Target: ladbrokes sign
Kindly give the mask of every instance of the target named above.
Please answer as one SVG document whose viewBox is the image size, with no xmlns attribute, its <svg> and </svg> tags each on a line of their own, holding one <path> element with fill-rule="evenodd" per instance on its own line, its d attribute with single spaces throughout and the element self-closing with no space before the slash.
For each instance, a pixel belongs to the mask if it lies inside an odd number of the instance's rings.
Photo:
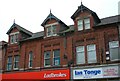
<svg viewBox="0 0 120 81">
<path fill-rule="evenodd" d="M 68 75 L 66 73 L 62 73 L 60 72 L 56 74 L 54 73 L 46 74 L 45 72 L 44 77 L 45 78 L 49 78 L 62 77 L 66 77 Z"/>
<path fill-rule="evenodd" d="M 61 79 L 65 80 L 70 79 L 70 76 L 69 69 L 65 69 L 67 70 L 53 70 L 43 71 L 42 73 L 42 77 L 40 77 L 44 79 L 48 79 L 51 80 L 49 79 L 54 80 L 63 80 Z"/>
<path fill-rule="evenodd" d="M 63 69 L 59 70 L 46 70 L 35 72 L 25 72 L 15 73 L 7 74 L 3 74 L 3 79 L 10 79 L 14 80 L 15 79 L 19 80 L 20 78 L 20 80 L 24 79 L 29 80 L 69 80 L 70 78 L 70 73 L 69 69 Z"/>
</svg>

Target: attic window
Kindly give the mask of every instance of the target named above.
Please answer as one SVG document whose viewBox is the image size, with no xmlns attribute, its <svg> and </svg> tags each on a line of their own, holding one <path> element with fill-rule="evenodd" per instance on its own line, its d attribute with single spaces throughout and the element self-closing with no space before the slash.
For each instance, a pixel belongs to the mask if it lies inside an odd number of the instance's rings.
<svg viewBox="0 0 120 81">
<path fill-rule="evenodd" d="M 87 30 L 85 29 L 90 29 L 90 18 L 83 18 L 85 19 L 80 19 L 77 21 L 78 25 L 78 31 L 85 30 L 83 29 Z"/>
<path fill-rule="evenodd" d="M 10 43 L 13 44 L 18 42 L 18 36 L 19 32 L 14 32 L 16 33 L 11 33 L 10 36 Z"/>
<path fill-rule="evenodd" d="M 90 19 L 89 18 L 86 18 L 84 19 L 85 29 L 90 29 Z"/>
<path fill-rule="evenodd" d="M 46 27 L 46 31 L 48 31 L 46 33 L 47 37 L 54 36 L 58 35 L 57 34 L 57 29 L 56 25 L 52 25 L 48 27 Z"/>
<path fill-rule="evenodd" d="M 78 30 L 83 30 L 83 20 L 81 19 L 79 20 L 78 21 Z"/>
</svg>

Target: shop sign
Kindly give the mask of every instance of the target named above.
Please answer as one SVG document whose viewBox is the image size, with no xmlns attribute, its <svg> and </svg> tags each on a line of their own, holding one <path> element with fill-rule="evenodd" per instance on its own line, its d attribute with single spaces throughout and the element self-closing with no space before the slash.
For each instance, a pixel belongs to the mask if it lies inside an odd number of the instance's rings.
<svg viewBox="0 0 120 81">
<path fill-rule="evenodd" d="M 24 79 L 29 80 L 27 79 L 34 80 L 69 80 L 70 78 L 70 73 L 69 69 L 63 69 L 59 70 L 47 70 L 35 72 L 25 72 L 15 73 L 7 74 L 3 74 L 3 79 L 19 79 L 23 80 Z"/>
<path fill-rule="evenodd" d="M 102 68 L 93 68 L 89 69 L 79 69 L 73 70 L 73 79 L 83 79 L 96 78 L 100 78 L 104 75 L 102 75 L 103 73 L 102 72 Z"/>
<path fill-rule="evenodd" d="M 87 79 L 100 78 L 107 78 L 120 77 L 120 72 L 119 74 L 120 68 L 120 66 L 108 66 L 104 67 L 97 68 L 83 69 L 74 69 L 73 72 L 73 79 Z"/>
<path fill-rule="evenodd" d="M 113 77 L 118 77 L 119 73 L 119 69 L 118 66 L 110 66 L 112 67 L 107 67 L 103 68 L 103 76 L 104 78 Z"/>
</svg>

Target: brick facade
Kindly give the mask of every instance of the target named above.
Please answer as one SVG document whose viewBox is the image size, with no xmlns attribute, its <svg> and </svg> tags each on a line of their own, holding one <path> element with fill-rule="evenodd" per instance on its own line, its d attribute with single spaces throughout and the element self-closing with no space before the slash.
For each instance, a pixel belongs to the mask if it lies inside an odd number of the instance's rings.
<svg viewBox="0 0 120 81">
<path fill-rule="evenodd" d="M 44 27 L 44 31 L 37 33 L 32 33 L 32 35 L 31 35 L 28 33 L 24 32 L 24 35 L 22 31 L 21 33 L 19 28 L 18 30 L 16 26 L 11 29 L 8 35 L 9 35 L 9 40 L 7 48 L 7 50 L 4 63 L 5 67 L 3 72 L 7 73 L 8 72 L 30 71 L 39 70 L 54 69 L 67 68 L 71 66 L 71 67 L 84 66 L 94 66 L 108 64 L 118 64 L 120 63 L 120 59 L 115 61 L 107 60 L 106 59 L 106 52 L 109 52 L 109 42 L 112 41 L 119 41 L 119 47 L 120 49 L 119 26 L 120 23 L 118 21 L 114 22 L 114 18 L 117 18 L 117 16 L 110 17 L 103 19 L 99 19 L 95 13 L 96 12 L 91 11 L 88 9 L 79 10 L 79 7 L 78 9 L 71 18 L 73 19 L 74 25 L 72 25 L 74 30 L 70 30 L 71 26 L 66 26 L 63 22 L 52 15 L 51 18 L 49 17 L 43 22 L 42 26 Z M 95 63 L 88 63 L 87 49 L 87 45 L 91 45 L 89 44 L 95 44 L 96 46 L 96 56 L 97 62 Z M 79 46 L 84 46 L 85 48 L 85 63 L 83 64 L 76 64 L 76 47 L 78 47 Z M 17 70 L 11 69 L 13 70 L 8 71 L 6 70 L 7 66 L 7 60 L 8 56 L 12 56 L 12 69 L 14 65 L 14 57 L 15 55 L 19 55 L 20 56 L 19 63 L 19 69 Z M 90 29 L 86 29 L 84 27 L 82 31 L 78 31 L 78 21 L 79 19 L 83 19 L 86 18 L 90 18 Z M 47 37 L 47 31 L 48 31 L 46 26 L 50 24 L 55 24 L 53 23 L 58 23 L 56 24 L 57 28 L 56 30 L 58 35 L 54 36 Z M 53 63 L 53 56 L 52 52 L 57 49 L 60 49 L 60 65 L 58 66 L 54 66 Z M 19 32 L 19 43 L 15 44 L 10 44 L 10 33 L 12 33 L 17 32 L 15 31 Z M 44 52 L 46 51 L 50 51 L 51 53 L 50 58 L 50 62 L 51 66 L 49 67 L 44 67 Z M 33 54 L 33 63 L 32 68 L 30 68 L 28 67 L 29 63 L 29 54 L 32 50 Z M 23 36 L 27 37 L 25 39 L 21 39 L 24 38 L 21 36 Z M 63 27 L 62 30 L 63 31 L 60 31 L 61 27 Z M 85 27 L 85 25 L 82 26 Z M 100 23 L 99 20 L 101 21 Z M 103 21 L 106 20 L 108 21 Z M 120 56 L 120 53 L 118 53 L 119 54 Z M 113 17 L 113 21 L 112 19 Z"/>
</svg>

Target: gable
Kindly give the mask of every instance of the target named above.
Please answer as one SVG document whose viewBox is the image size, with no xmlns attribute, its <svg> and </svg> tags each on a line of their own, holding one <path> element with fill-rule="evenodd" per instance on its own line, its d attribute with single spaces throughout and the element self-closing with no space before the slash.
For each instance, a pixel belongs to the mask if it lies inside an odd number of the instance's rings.
<svg viewBox="0 0 120 81">
<path fill-rule="evenodd" d="M 81 13 L 80 11 L 78 14 L 77 14 L 75 19 L 79 19 L 89 17 L 91 16 L 91 13 L 87 11 L 85 11 Z"/>
<path fill-rule="evenodd" d="M 20 26 L 15 23 L 13 23 L 13 24 L 10 28 L 7 33 L 9 35 L 14 28 L 15 30 L 12 32 L 17 31 L 21 32 L 21 31 L 31 36 L 32 36 L 32 32 L 29 31 Z M 17 29 L 15 29 L 15 28 L 16 28 Z"/>
<path fill-rule="evenodd" d="M 91 15 L 93 17 L 95 24 L 97 24 L 101 22 L 99 18 L 96 13 L 85 6 L 81 3 L 81 7 L 80 5 L 77 10 L 75 12 L 71 17 L 74 21 L 78 16 L 82 15 L 80 16 L 85 15 L 83 16 L 87 15 L 85 16 L 89 15 L 87 16 Z M 83 13 L 84 13 L 84 14 L 83 15 Z"/>
<path fill-rule="evenodd" d="M 20 31 L 16 28 L 18 27 L 13 27 L 15 28 L 11 29 L 10 33 L 13 33 L 18 32 Z"/>
</svg>

